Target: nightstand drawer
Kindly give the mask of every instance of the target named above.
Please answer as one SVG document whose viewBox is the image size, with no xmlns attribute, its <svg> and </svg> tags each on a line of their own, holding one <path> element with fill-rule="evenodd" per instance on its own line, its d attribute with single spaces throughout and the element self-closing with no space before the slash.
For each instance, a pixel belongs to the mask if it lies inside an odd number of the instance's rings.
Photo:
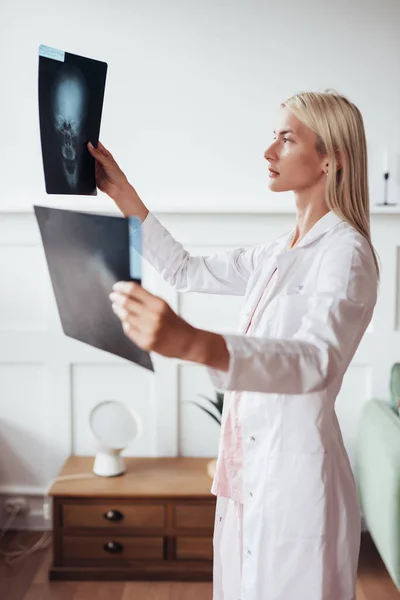
<svg viewBox="0 0 400 600">
<path fill-rule="evenodd" d="M 129 504 L 119 504 L 117 501 L 109 504 L 64 504 L 62 508 L 62 519 L 63 527 L 68 528 L 91 528 L 136 529 L 148 529 L 159 530 L 164 527 L 164 506 L 160 504 L 139 505 Z"/>
<path fill-rule="evenodd" d="M 178 529 L 191 529 L 212 530 L 214 526 L 215 512 L 215 504 L 211 505 L 193 504 L 184 504 L 175 506 L 175 527 Z"/>
<path fill-rule="evenodd" d="M 63 542 L 63 556 L 65 561 L 90 560 L 95 560 L 102 559 L 111 561 L 115 560 L 132 559 L 153 559 L 162 560 L 164 557 L 164 541 L 163 537 L 115 537 L 110 535 L 109 537 L 105 536 L 65 536 Z"/>
<path fill-rule="evenodd" d="M 212 537 L 180 537 L 176 539 L 176 558 L 179 560 L 195 559 L 200 560 L 213 560 L 213 541 Z"/>
<path fill-rule="evenodd" d="M 52 562 L 49 575 L 51 581 L 135 581 L 212 581 L 212 544 L 216 499 L 210 491 L 210 479 L 206 469 L 210 458 L 172 457 L 124 457 L 126 471 L 123 477 L 94 477 L 92 473 L 94 457 L 69 456 L 51 489 L 53 526 Z"/>
</svg>

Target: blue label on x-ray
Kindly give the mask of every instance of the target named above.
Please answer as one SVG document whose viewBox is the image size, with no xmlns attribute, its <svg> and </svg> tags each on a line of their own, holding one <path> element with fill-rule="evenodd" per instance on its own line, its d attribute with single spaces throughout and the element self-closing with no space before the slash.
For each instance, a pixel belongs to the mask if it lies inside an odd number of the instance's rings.
<svg viewBox="0 0 400 600">
<path fill-rule="evenodd" d="M 130 275 L 132 279 L 141 281 L 142 277 L 142 263 L 141 259 L 142 247 L 141 220 L 136 217 L 129 217 L 129 238 L 130 260 Z"/>
<path fill-rule="evenodd" d="M 53 48 L 43 45 L 42 44 L 39 48 L 39 56 L 45 57 L 50 59 L 57 60 L 61 62 L 65 62 L 65 53 L 64 51 Z"/>
</svg>

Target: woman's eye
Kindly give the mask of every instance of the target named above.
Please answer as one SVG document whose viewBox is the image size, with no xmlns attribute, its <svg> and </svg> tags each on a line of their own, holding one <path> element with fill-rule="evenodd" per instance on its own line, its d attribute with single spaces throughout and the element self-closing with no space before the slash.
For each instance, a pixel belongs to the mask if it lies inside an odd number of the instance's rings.
<svg viewBox="0 0 400 600">
<path fill-rule="evenodd" d="M 284 142 L 290 142 L 291 140 L 287 138 L 283 138 Z"/>
</svg>

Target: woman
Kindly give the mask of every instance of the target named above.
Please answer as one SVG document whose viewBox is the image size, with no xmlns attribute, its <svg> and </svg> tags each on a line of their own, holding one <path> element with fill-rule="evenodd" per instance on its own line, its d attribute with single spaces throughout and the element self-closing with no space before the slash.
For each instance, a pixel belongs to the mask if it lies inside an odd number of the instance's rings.
<svg viewBox="0 0 400 600">
<path fill-rule="evenodd" d="M 97 186 L 111 196 L 125 215 L 138 215 L 143 221 L 143 254 L 177 290 L 244 295 L 244 307 L 237 335 L 222 335 L 196 329 L 177 316 L 164 301 L 129 283 L 120 281 L 111 295 L 114 310 L 121 319 L 126 335 L 144 349 L 206 365 L 215 387 L 227 391 L 216 475 L 211 489 L 217 496 L 214 538 L 214 600 L 355 600 L 355 586 L 360 540 L 360 512 L 355 483 L 334 408 L 344 374 L 370 322 L 377 297 L 379 266 L 370 238 L 366 143 L 362 117 L 357 107 L 342 96 L 332 92 L 296 94 L 281 105 L 273 141 L 264 154 L 270 171 L 269 188 L 275 192 L 294 190 L 297 214 L 295 228 L 273 242 L 246 250 L 241 248 L 210 257 L 190 256 L 145 207 L 105 147 L 89 150 L 97 160 Z"/>
</svg>

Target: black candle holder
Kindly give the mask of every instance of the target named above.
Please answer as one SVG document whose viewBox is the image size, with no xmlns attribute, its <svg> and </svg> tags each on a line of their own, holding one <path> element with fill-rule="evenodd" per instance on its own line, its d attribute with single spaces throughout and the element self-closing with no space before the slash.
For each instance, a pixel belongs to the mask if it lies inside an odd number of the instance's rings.
<svg viewBox="0 0 400 600">
<path fill-rule="evenodd" d="M 377 206 L 395 206 L 398 204 L 396 203 L 388 202 L 388 188 L 389 172 L 385 172 L 384 175 L 384 201 L 381 203 L 377 203 Z"/>
</svg>

